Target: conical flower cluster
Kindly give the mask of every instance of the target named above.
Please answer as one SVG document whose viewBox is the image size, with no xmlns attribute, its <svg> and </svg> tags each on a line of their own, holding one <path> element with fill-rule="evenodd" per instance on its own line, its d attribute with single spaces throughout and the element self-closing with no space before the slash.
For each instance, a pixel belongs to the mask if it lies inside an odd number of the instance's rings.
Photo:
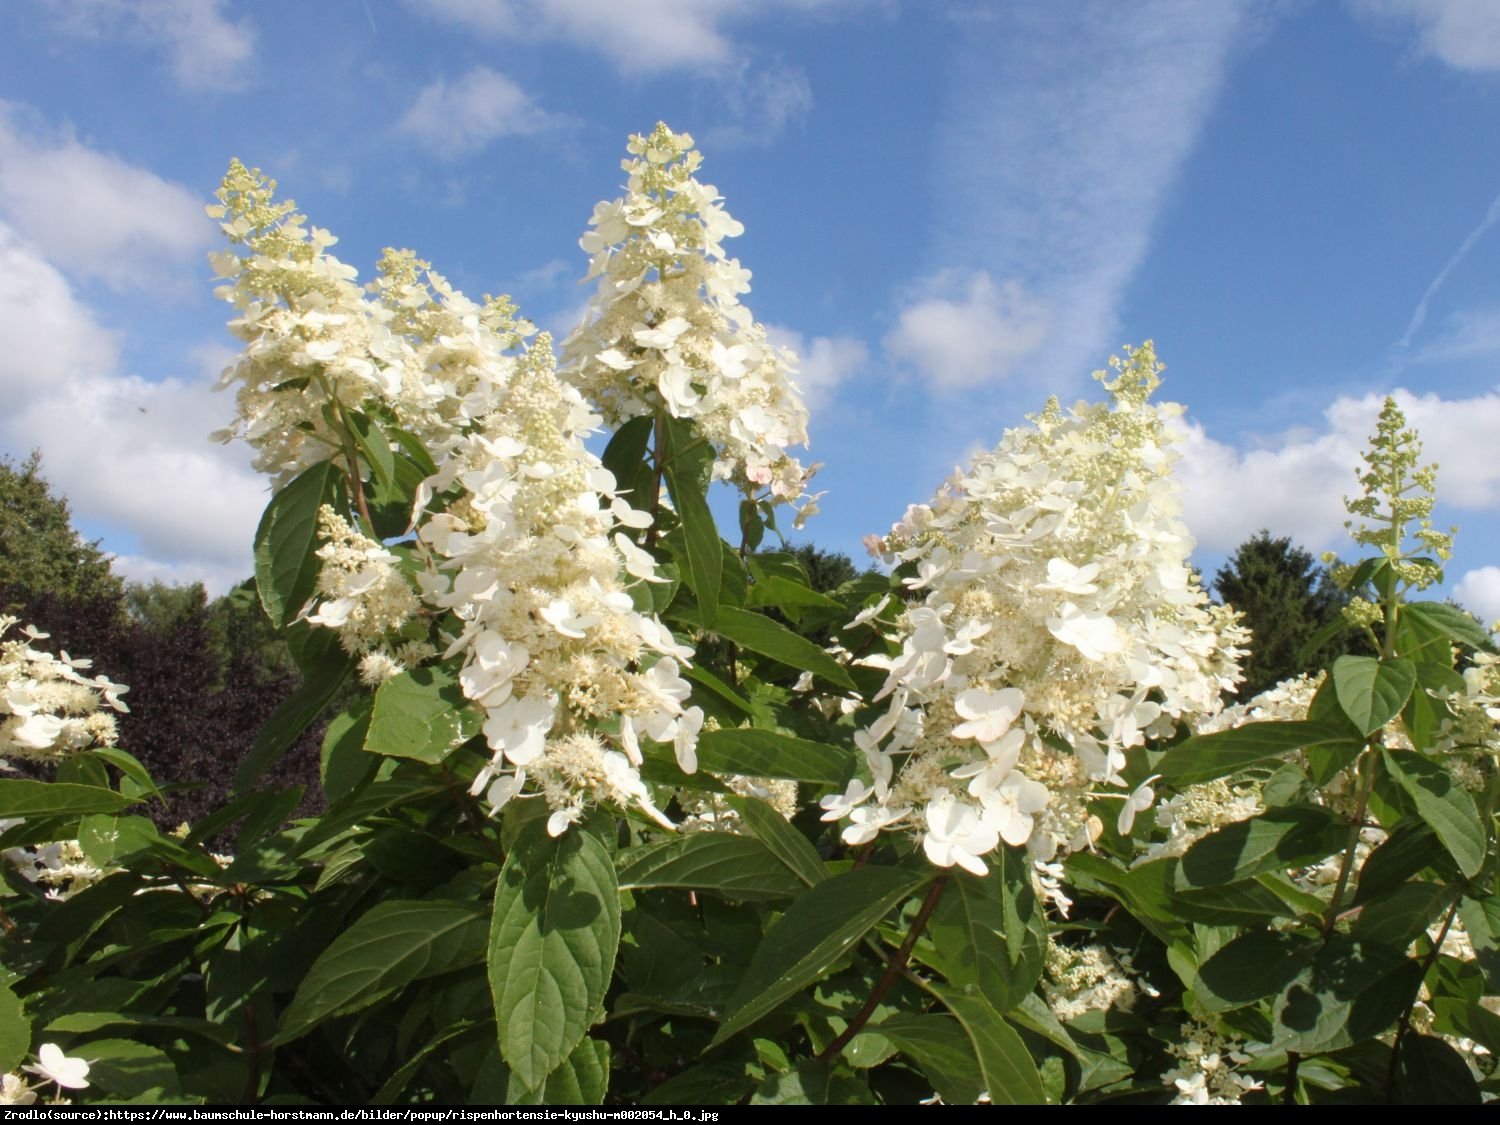
<svg viewBox="0 0 1500 1125">
<path fill-rule="evenodd" d="M 1149 781 L 1126 794 L 1122 777 L 1132 750 L 1184 719 L 1219 709 L 1221 692 L 1238 680 L 1238 646 L 1247 638 L 1230 611 L 1210 605 L 1187 562 L 1193 542 L 1180 520 L 1167 421 L 1179 408 L 1147 403 L 1161 379 L 1149 344 L 1098 375 L 1111 401 L 1064 411 L 1055 402 L 944 486 L 930 506 L 913 507 L 877 548 L 903 568 L 913 599 L 897 620 L 889 654 L 863 660 L 888 672 L 877 698 L 887 707 L 856 735 L 871 776 L 825 804 L 828 819 L 849 818 L 844 839 L 863 843 L 885 828 L 918 832 L 933 863 L 985 872 L 984 856 L 1004 842 L 1028 846 L 1039 859 L 1088 843 L 1099 830 L 1087 804 L 1099 794 L 1118 797 L 1121 832 L 1152 802 Z"/>
<path fill-rule="evenodd" d="M 792 378 L 793 356 L 767 342 L 765 331 L 738 297 L 749 290 L 750 272 L 725 254 L 723 240 L 741 234 L 744 227 L 722 208 L 716 189 L 692 178 L 702 159 L 688 134 L 675 134 L 661 124 L 648 136 L 633 136 L 623 166 L 629 177 L 625 197 L 598 204 L 580 246 L 592 256 L 588 278 L 599 278 L 587 319 L 566 341 L 563 352 L 565 376 L 599 409 L 609 427 L 661 410 L 675 418 L 693 419 L 715 450 L 714 475 L 758 499 L 798 502 L 811 475 L 787 450 L 807 443 L 807 411 Z"/>
</svg>

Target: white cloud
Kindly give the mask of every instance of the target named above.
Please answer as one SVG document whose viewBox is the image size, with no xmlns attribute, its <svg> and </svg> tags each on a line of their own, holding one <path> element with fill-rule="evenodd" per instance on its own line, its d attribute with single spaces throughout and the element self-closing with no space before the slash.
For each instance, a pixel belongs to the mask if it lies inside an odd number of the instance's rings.
<svg viewBox="0 0 1500 1125">
<path fill-rule="evenodd" d="M 1466 236 L 1444 266 L 1429 284 L 1415 308 L 1403 337 L 1398 342 L 1397 347 L 1404 348 L 1409 346 L 1413 337 L 1422 327 L 1426 319 L 1431 301 L 1453 271 L 1469 253 L 1473 247 L 1500 218 L 1500 195 L 1497 195 L 1488 208 L 1485 216 Z"/>
<path fill-rule="evenodd" d="M 767 338 L 774 345 L 790 348 L 798 357 L 797 371 L 794 380 L 801 390 L 810 411 L 814 412 L 830 403 L 844 383 L 867 366 L 869 359 L 868 347 L 858 339 L 842 336 L 830 337 L 820 336 L 809 338 L 792 329 L 766 324 Z"/>
<path fill-rule="evenodd" d="M 896 361 L 914 368 L 941 390 L 953 391 L 1003 379 L 1047 339 L 1051 319 L 1048 303 L 1028 293 L 1017 280 L 996 281 L 987 271 L 963 272 L 950 269 L 922 282 L 917 299 L 901 310 L 897 325 L 884 339 L 885 350 Z"/>
<path fill-rule="evenodd" d="M 20 128 L 16 108 L 0 102 L 0 215 L 56 264 L 69 271 L 98 278 L 115 287 L 171 284 L 180 278 L 183 264 L 200 265 L 215 236 L 214 224 L 204 215 L 204 201 L 188 188 L 166 180 L 145 169 L 87 147 L 68 134 L 46 139 Z"/>
<path fill-rule="evenodd" d="M 1500 6 L 1492 0 L 1351 0 L 1351 6 L 1356 15 L 1372 25 L 1415 34 L 1417 51 L 1423 56 L 1435 58 L 1457 69 L 1471 71 L 1500 70 Z"/>
<path fill-rule="evenodd" d="M 121 372 L 117 340 L 76 295 L 61 273 L 11 230 L 0 224 L 0 399 L 0 446 L 17 456 L 41 448 L 49 482 L 68 498 L 76 519 L 128 533 L 139 547 L 135 573 L 162 566 L 187 580 L 203 580 L 217 591 L 250 573 L 250 542 L 266 498 L 262 480 L 248 469 L 243 451 L 210 445 L 206 433 L 223 424 L 233 409 L 232 401 L 212 395 L 213 380 L 198 372 L 157 382 Z M 215 345 L 195 352 L 198 365 L 217 367 L 225 352 Z"/>
<path fill-rule="evenodd" d="M 0 341 L 0 398 L 6 402 L 8 415 L 13 404 L 75 378 L 113 370 L 119 353 L 114 335 L 97 323 L 90 310 L 76 299 L 67 281 L 58 270 L 46 262 L 12 230 L 0 222 Z"/>
<path fill-rule="evenodd" d="M 1242 451 L 1208 436 L 1199 425 L 1188 423 L 1177 473 L 1184 487 L 1184 520 L 1203 547 L 1226 552 L 1263 527 L 1317 550 L 1341 546 L 1345 538 L 1342 497 L 1360 492 L 1354 476 L 1385 396 L 1340 397 L 1325 410 L 1321 429 L 1294 433 L 1267 447 Z M 1500 510 L 1500 462 L 1493 457 L 1493 435 L 1500 430 L 1500 390 L 1460 400 L 1399 390 L 1392 393 L 1424 443 L 1424 461 L 1437 461 L 1439 500 L 1452 508 L 1485 511 Z"/>
<path fill-rule="evenodd" d="M 1079 379 L 1118 343 L 1117 315 L 1125 288 L 1148 250 L 1153 225 L 1218 95 L 1233 56 L 1259 30 L 1246 3 L 1183 4 L 1174 0 L 1091 0 L 1085 3 L 975 6 L 959 18 L 937 146 L 930 159 L 937 174 L 932 212 L 941 217 L 931 239 L 935 264 L 986 273 L 1000 285 L 1014 281 L 1027 302 L 1050 309 L 1044 340 L 1032 341 L 1033 316 L 1024 318 L 1001 335 L 1001 361 L 1015 361 L 1021 342 L 1036 350 L 1025 365 L 1029 378 L 1052 390 Z M 956 384 L 979 380 L 986 348 L 963 342 L 955 314 L 968 310 L 951 298 L 929 310 L 955 354 L 948 368 Z"/>
<path fill-rule="evenodd" d="M 1491 565 L 1467 571 L 1453 588 L 1453 596 L 1458 602 L 1488 625 L 1500 621 L 1500 567 Z"/>
<path fill-rule="evenodd" d="M 450 82 L 441 78 L 424 88 L 398 125 L 401 130 L 413 136 L 440 155 L 454 156 L 479 150 L 498 138 L 513 135 L 534 135 L 563 124 L 563 119 L 542 110 L 511 78 L 482 65 Z"/>
<path fill-rule="evenodd" d="M 226 0 L 42 0 L 55 14 L 57 27 L 68 33 L 87 38 L 121 37 L 163 51 L 176 81 L 185 88 L 209 92 L 237 88 L 245 84 L 257 34 L 248 19 L 232 20 L 225 14 Z"/>
</svg>

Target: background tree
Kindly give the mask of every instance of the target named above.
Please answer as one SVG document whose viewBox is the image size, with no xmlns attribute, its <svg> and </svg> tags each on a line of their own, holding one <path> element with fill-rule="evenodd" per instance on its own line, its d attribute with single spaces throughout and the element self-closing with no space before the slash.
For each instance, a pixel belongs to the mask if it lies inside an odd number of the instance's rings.
<svg viewBox="0 0 1500 1125">
<path fill-rule="evenodd" d="M 1318 630 L 1337 617 L 1349 596 L 1333 583 L 1326 568 L 1319 564 L 1311 553 L 1293 544 L 1289 537 L 1273 538 L 1264 528 L 1240 545 L 1214 578 L 1211 591 L 1221 601 L 1242 612 L 1252 635 L 1250 656 L 1244 661 L 1245 680 L 1236 695 L 1245 700 L 1289 677 L 1321 668 L 1334 656 L 1349 649 L 1355 637 L 1351 634 L 1333 640 L 1311 653 L 1301 652 Z"/>
<path fill-rule="evenodd" d="M 0 585 L 22 604 L 30 597 L 46 592 L 67 600 L 119 597 L 123 592 L 123 582 L 111 572 L 107 555 L 99 549 L 98 542 L 87 541 L 74 529 L 66 500 L 53 495 L 41 473 L 41 453 L 35 450 L 20 466 L 0 456 Z M 0 610 L 4 610 L 8 602 L 0 601 Z"/>
</svg>

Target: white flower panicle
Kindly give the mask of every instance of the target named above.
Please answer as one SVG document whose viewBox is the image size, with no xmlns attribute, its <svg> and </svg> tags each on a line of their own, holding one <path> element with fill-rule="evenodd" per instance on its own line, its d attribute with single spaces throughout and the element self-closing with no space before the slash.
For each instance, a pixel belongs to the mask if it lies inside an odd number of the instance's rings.
<svg viewBox="0 0 1500 1125">
<path fill-rule="evenodd" d="M 326 230 L 308 226 L 291 201 L 274 200 L 275 183 L 234 160 L 209 210 L 236 248 L 210 256 L 217 274 L 228 282 L 215 291 L 239 312 L 228 327 L 245 344 L 240 356 L 224 372 L 219 386 L 237 385 L 237 419 L 214 436 L 224 441 L 240 436 L 256 450 L 255 468 L 272 476 L 279 488 L 307 467 L 346 453 L 345 414 L 352 410 L 387 409 L 438 458 L 467 424 L 491 411 L 515 361 L 507 352 L 530 329 L 504 297 L 476 305 L 408 251 L 386 250 L 371 298 L 356 281 L 357 271 L 326 251 L 338 240 Z"/>
<path fill-rule="evenodd" d="M 1122 775 L 1135 748 L 1221 706 L 1221 693 L 1238 681 L 1240 648 L 1247 636 L 1232 612 L 1210 604 L 1187 561 L 1194 542 L 1181 522 L 1167 422 L 1181 408 L 1147 403 L 1161 371 L 1149 343 L 1097 374 L 1111 401 L 1064 411 L 1055 402 L 946 484 L 931 504 L 914 508 L 876 547 L 888 561 L 904 564 L 913 597 L 889 638 L 898 652 L 861 660 L 888 673 L 876 700 L 887 705 L 857 736 L 872 780 L 868 791 L 849 803 L 844 840 L 863 843 L 884 828 L 917 832 L 931 862 L 984 874 L 985 855 L 1001 844 L 1028 846 L 1037 859 L 1089 844 L 1102 828 L 1087 803 L 1100 795 L 1118 797 L 1122 833 L 1153 801 L 1150 779 L 1127 794 Z"/>
<path fill-rule="evenodd" d="M 0 767 L 9 758 L 39 762 L 58 761 L 70 754 L 94 746 L 114 746 L 118 733 L 112 712 L 128 712 L 128 707 L 121 698 L 129 689 L 101 675 L 90 677 L 83 673 L 92 666 L 90 660 L 70 657 L 66 651 L 54 655 L 32 645 L 49 636 L 28 625 L 19 630 L 20 637 L 5 637 L 19 623 L 16 618 L 0 614 Z"/>
<path fill-rule="evenodd" d="M 587 318 L 564 344 L 565 376 L 596 406 L 610 426 L 661 410 L 674 417 L 694 420 L 715 451 L 714 473 L 752 497 L 796 503 L 803 498 L 811 473 L 786 451 L 807 444 L 807 411 L 792 379 L 794 356 L 772 345 L 738 296 L 749 291 L 750 272 L 724 253 L 721 241 L 744 230 L 722 207 L 715 188 L 692 178 L 702 159 L 688 134 L 675 134 L 660 123 L 649 136 L 633 136 L 623 168 L 629 175 L 626 197 L 598 204 L 580 246 L 592 256 L 588 279 L 599 278 Z M 639 506 L 648 506 L 650 498 L 631 498 Z"/>
<path fill-rule="evenodd" d="M 484 733 L 494 759 L 474 783 L 495 809 L 522 792 L 528 776 L 554 809 L 552 827 L 559 833 L 589 805 L 603 800 L 634 806 L 664 823 L 639 776 L 642 737 L 671 745 L 682 769 L 693 771 L 702 710 L 683 706 L 690 688 L 679 672 L 693 651 L 679 644 L 659 619 L 637 610 L 630 588 L 659 580 L 653 557 L 630 538 L 651 519 L 616 495 L 614 478 L 582 442 L 598 420 L 575 389 L 558 381 L 547 335 L 542 333 L 520 361 L 501 409 L 487 416 L 454 449 L 432 483 L 438 491 L 458 490 L 462 495 L 447 511 L 430 517 L 418 532 L 432 565 L 419 579 L 426 603 L 452 612 L 463 625 L 448 654 L 463 653 L 462 690 L 485 711 Z"/>
<path fill-rule="evenodd" d="M 1167 1044 L 1167 1051 L 1179 1064 L 1160 1076 L 1163 1084 L 1177 1091 L 1172 1105 L 1240 1105 L 1245 1094 L 1262 1088 L 1262 1083 L 1237 1069 L 1251 1061 L 1243 1042 L 1228 1037 L 1207 1024 L 1192 1020 L 1181 1025 L 1178 1036 Z"/>
</svg>

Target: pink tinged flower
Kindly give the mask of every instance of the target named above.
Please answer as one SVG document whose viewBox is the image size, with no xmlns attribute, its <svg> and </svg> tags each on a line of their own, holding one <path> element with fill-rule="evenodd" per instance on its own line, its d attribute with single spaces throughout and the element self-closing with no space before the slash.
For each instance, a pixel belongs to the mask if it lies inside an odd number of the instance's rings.
<svg viewBox="0 0 1500 1125">
<path fill-rule="evenodd" d="M 1047 618 L 1048 631 L 1059 641 L 1077 649 L 1088 661 L 1103 662 L 1107 657 L 1124 652 L 1128 640 L 1108 614 L 1086 612 L 1070 601 L 1062 606 L 1060 616 Z"/>
<path fill-rule="evenodd" d="M 1155 794 L 1150 784 L 1161 775 L 1153 775 L 1126 796 L 1117 821 L 1117 828 L 1121 836 L 1127 836 L 1131 833 L 1136 815 L 1149 809 L 1154 802 Z"/>
<path fill-rule="evenodd" d="M 936 865 L 947 868 L 957 865 L 978 876 L 988 875 L 988 867 L 980 857 L 998 846 L 1000 836 L 990 818 L 966 802 L 960 802 L 945 790 L 940 790 L 928 803 L 924 811 L 927 827 L 923 840 L 923 848 L 929 860 Z"/>
<path fill-rule="evenodd" d="M 508 760 L 518 766 L 528 765 L 541 756 L 545 747 L 545 736 L 552 726 L 555 718 L 553 706 L 547 699 L 529 696 L 522 699 L 511 699 L 489 713 L 483 728 L 488 744 L 493 750 L 502 751 Z"/>
<path fill-rule="evenodd" d="M 67 1057 L 55 1043 L 43 1043 L 37 1052 L 38 1063 L 24 1068 L 63 1088 L 80 1089 L 89 1087 L 87 1078 L 90 1068 L 89 1063 L 81 1058 Z"/>
<path fill-rule="evenodd" d="M 952 733 L 954 738 L 974 738 L 982 744 L 995 743 L 1004 736 L 1021 713 L 1024 703 L 1024 694 L 1017 688 L 1005 688 L 993 692 L 977 688 L 970 688 L 960 693 L 955 700 L 955 710 L 962 719 L 967 720 L 954 727 Z"/>
</svg>

